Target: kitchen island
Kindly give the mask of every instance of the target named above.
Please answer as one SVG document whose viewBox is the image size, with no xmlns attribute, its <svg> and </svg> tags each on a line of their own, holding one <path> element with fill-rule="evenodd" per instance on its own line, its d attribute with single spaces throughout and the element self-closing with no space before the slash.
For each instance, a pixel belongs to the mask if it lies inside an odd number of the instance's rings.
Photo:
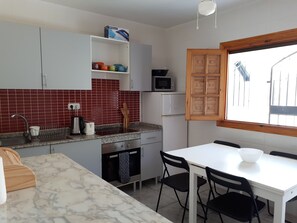
<svg viewBox="0 0 297 223">
<path fill-rule="evenodd" d="M 144 222 L 169 223 L 170 221 L 155 212 L 94 174 L 62 154 L 52 154 L 33 157 L 23 158 L 22 163 L 30 168 L 35 172 L 38 186 L 8 193 L 7 201 L 4 205 L 0 205 L 0 223 L 23 223 L 27 222 L 34 223 L 40 222 L 45 223 L 49 222 L 70 223 L 103 223 L 116 222 L 123 223 Z"/>
</svg>

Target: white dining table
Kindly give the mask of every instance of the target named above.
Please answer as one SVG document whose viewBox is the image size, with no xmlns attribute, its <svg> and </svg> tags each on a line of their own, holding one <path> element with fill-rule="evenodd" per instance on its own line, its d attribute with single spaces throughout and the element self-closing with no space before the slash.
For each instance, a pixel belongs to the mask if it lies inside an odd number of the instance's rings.
<svg viewBox="0 0 297 223">
<path fill-rule="evenodd" d="M 297 161 L 292 159 L 269 155 L 264 153 L 260 159 L 255 163 L 243 162 L 236 148 L 213 143 L 209 144 L 206 144 L 167 152 L 167 153 L 184 158 L 189 163 L 190 171 L 189 213 L 189 223 L 197 223 L 197 198 L 196 194 L 197 182 L 197 176 L 201 176 L 206 177 L 205 167 L 208 166 L 226 173 L 243 177 L 249 181 L 253 189 L 254 194 L 274 202 L 274 214 L 273 223 L 284 223 L 285 221 L 286 202 L 296 196 L 297 196 Z"/>
</svg>

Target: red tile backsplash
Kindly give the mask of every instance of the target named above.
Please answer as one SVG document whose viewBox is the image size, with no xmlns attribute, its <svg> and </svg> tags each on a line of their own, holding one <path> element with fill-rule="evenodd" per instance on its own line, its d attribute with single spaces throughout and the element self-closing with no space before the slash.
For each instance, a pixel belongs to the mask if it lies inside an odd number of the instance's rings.
<svg viewBox="0 0 297 223">
<path fill-rule="evenodd" d="M 15 113 L 19 113 L 23 115 L 28 119 L 29 125 L 39 125 L 43 129 L 70 127 L 70 118 L 73 113 L 67 109 L 68 103 L 80 103 L 81 107 L 77 114 L 83 116 L 88 121 L 94 121 L 97 125 L 122 123 L 123 118 L 120 109 L 123 105 L 123 102 L 126 102 L 130 113 L 130 122 L 138 122 L 140 115 L 140 107 L 139 92 L 129 91 L 119 91 L 119 80 L 110 80 L 92 79 L 92 90 L 44 90 L 0 89 L 0 133 L 24 131 L 24 122 L 19 118 L 11 118 L 10 116 Z"/>
</svg>

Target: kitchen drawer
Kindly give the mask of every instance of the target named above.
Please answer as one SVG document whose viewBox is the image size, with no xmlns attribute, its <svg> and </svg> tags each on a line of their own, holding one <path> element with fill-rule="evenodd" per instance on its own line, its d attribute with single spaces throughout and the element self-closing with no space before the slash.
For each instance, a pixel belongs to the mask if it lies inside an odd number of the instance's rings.
<svg viewBox="0 0 297 223">
<path fill-rule="evenodd" d="M 162 141 L 162 131 L 155 131 L 153 132 L 142 133 L 141 136 L 141 142 L 142 146 L 144 144 L 148 144 Z"/>
</svg>

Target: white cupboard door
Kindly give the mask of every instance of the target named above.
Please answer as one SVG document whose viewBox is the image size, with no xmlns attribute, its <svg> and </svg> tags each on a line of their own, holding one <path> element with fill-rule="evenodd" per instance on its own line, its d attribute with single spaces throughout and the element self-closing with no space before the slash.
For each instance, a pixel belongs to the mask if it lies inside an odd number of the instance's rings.
<svg viewBox="0 0 297 223">
<path fill-rule="evenodd" d="M 89 140 L 87 141 L 83 141 L 75 142 L 60 144 L 51 145 L 51 153 L 62 153 L 78 163 L 89 170 L 95 174 L 99 176 L 101 176 L 101 140 Z"/>
<path fill-rule="evenodd" d="M 1 74 L 0 88 L 11 89 L 41 89 L 41 71 L 40 48 L 40 41 L 39 28 L 27 25 L 18 24 L 6 22 L 0 22 L 0 76 Z"/>
<path fill-rule="evenodd" d="M 91 59 L 90 36 L 81 34 L 65 32 L 41 28 L 41 40 L 42 62 L 43 89 L 91 89 Z"/>
<path fill-rule="evenodd" d="M 154 143 L 142 145 L 141 158 L 141 181 L 142 181 L 160 176 L 162 176 L 162 170 L 163 170 L 162 166 L 162 162 L 160 154 L 160 152 L 162 149 L 162 143 L 160 142 L 156 142 L 158 143 Z"/>
<path fill-rule="evenodd" d="M 49 145 L 47 146 L 31 147 L 27 148 L 17 149 L 14 150 L 20 155 L 21 158 L 25 157 L 38 156 L 42 155 L 46 155 L 50 154 L 50 147 Z"/>
<path fill-rule="evenodd" d="M 185 102 L 186 96 L 185 98 L 185 93 L 179 93 L 174 92 L 170 93 L 166 93 L 162 94 L 162 102 L 163 100 L 162 107 L 162 115 L 184 115 L 185 113 Z"/>
<path fill-rule="evenodd" d="M 131 78 L 122 79 L 120 83 L 120 88 L 121 90 L 144 91 L 151 91 L 151 74 L 152 52 L 152 47 L 153 46 L 149 45 L 134 43 L 130 42 L 130 73 L 129 77 Z"/>
<path fill-rule="evenodd" d="M 170 116 L 163 116 L 162 120 L 163 132 L 163 150 L 164 152 L 178 149 L 186 148 L 187 146 L 187 122 L 185 119 L 184 115 L 174 115 Z"/>
</svg>

